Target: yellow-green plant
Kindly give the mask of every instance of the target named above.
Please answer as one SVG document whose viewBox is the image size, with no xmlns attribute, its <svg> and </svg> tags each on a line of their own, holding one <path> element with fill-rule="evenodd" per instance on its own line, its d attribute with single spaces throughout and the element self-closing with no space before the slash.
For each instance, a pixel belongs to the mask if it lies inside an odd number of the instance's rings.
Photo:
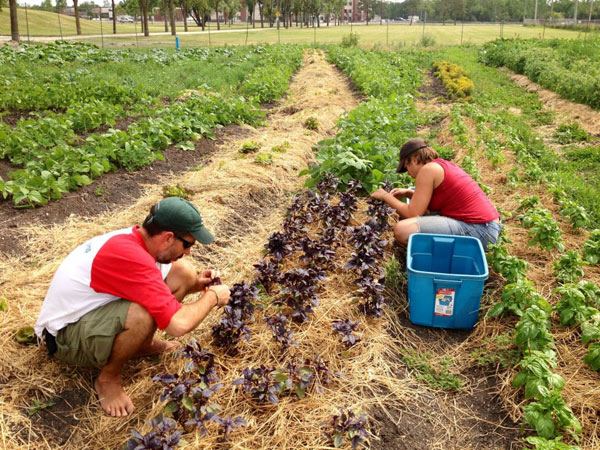
<svg viewBox="0 0 600 450">
<path fill-rule="evenodd" d="M 447 61 L 442 61 L 438 62 L 434 62 L 433 67 L 435 75 L 441 80 L 451 97 L 467 101 L 470 100 L 474 90 L 474 84 L 472 80 L 467 77 L 462 67 Z"/>
</svg>

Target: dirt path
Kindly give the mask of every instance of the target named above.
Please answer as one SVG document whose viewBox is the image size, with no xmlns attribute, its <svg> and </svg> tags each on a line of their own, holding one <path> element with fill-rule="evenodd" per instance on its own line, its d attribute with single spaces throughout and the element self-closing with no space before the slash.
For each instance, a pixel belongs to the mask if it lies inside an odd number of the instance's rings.
<svg viewBox="0 0 600 450">
<path fill-rule="evenodd" d="M 507 74 L 518 86 L 523 88 L 528 92 L 538 94 L 540 99 L 546 108 L 555 112 L 558 125 L 571 123 L 575 121 L 589 134 L 596 137 L 600 137 L 600 111 L 595 110 L 586 105 L 571 102 L 552 91 L 545 89 L 540 85 L 532 81 L 524 75 L 517 74 L 508 70 L 504 69 Z"/>
</svg>

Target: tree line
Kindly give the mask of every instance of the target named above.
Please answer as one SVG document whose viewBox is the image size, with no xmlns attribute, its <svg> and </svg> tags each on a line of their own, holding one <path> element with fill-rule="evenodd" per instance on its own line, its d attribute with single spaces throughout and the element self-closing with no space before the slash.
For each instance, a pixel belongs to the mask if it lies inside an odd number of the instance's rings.
<svg viewBox="0 0 600 450">
<path fill-rule="evenodd" d="M 277 21 L 284 27 L 297 26 L 320 26 L 322 19 L 328 25 L 351 21 L 366 21 L 367 25 L 377 15 L 382 20 L 407 20 L 418 16 L 421 21 L 439 22 L 476 21 L 480 22 L 499 21 L 521 21 L 526 18 L 563 18 L 596 19 L 600 18 L 600 7 L 594 5 L 594 0 L 406 0 L 400 3 L 383 0 L 358 0 L 356 10 L 348 15 L 343 14 L 344 5 L 352 5 L 354 0 L 124 0 L 118 4 L 111 0 L 113 13 L 113 34 L 117 29 L 116 15 L 120 13 L 125 13 L 140 19 L 143 34 L 149 37 L 149 17 L 155 8 L 159 8 L 164 19 L 165 30 L 176 35 L 176 8 L 180 9 L 183 17 L 191 17 L 195 25 L 204 29 L 212 14 L 216 16 L 217 29 L 221 29 L 221 18 L 231 21 L 243 9 L 248 10 L 248 22 L 253 27 L 274 26 Z M 77 34 L 81 34 L 80 16 L 91 18 L 98 5 L 88 0 L 80 4 L 78 0 L 72 0 L 76 22 Z M 0 10 L 9 2 L 12 39 L 18 41 L 17 0 L 0 0 Z M 41 4 L 32 8 L 61 13 L 67 6 L 67 0 L 43 0 Z M 188 21 L 184 19 L 184 30 L 188 32 Z"/>
</svg>

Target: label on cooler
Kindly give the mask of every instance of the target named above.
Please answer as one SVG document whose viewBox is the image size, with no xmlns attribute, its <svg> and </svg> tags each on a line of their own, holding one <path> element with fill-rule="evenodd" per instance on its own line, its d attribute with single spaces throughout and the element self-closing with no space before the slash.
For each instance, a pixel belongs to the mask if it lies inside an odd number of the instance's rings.
<svg viewBox="0 0 600 450">
<path fill-rule="evenodd" d="M 440 316 L 449 317 L 453 315 L 453 311 L 455 295 L 456 290 L 454 289 L 441 288 L 437 290 L 435 298 L 435 304 L 434 313 L 436 316 Z"/>
</svg>

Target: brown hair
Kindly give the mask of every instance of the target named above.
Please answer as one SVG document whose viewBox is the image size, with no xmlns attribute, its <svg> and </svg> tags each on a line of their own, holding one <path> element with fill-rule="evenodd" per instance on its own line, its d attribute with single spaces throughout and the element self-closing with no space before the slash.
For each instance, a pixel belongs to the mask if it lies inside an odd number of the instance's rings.
<svg viewBox="0 0 600 450">
<path fill-rule="evenodd" d="M 150 236 L 154 236 L 159 234 L 165 231 L 172 231 L 170 232 L 176 231 L 163 226 L 154 220 L 154 213 L 157 205 L 153 205 L 148 215 L 143 222 L 142 226 L 147 232 Z"/>
<path fill-rule="evenodd" d="M 426 164 L 430 162 L 435 159 L 439 158 L 439 155 L 436 150 L 431 147 L 425 147 L 417 150 L 408 157 L 417 163 Z"/>
</svg>

